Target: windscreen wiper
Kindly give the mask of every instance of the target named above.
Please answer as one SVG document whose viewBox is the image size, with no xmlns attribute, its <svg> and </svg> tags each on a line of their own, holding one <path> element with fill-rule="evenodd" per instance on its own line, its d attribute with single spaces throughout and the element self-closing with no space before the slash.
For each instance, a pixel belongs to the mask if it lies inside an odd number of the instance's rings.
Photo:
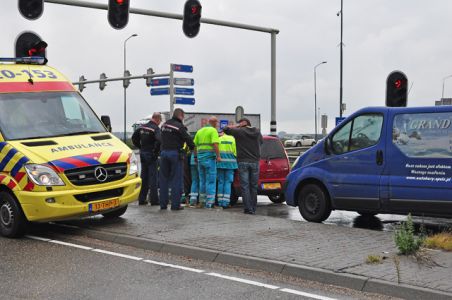
<svg viewBox="0 0 452 300">
<path fill-rule="evenodd" d="M 78 131 L 80 132 L 75 132 L 64 134 L 58 135 L 61 136 L 72 136 L 77 135 L 90 134 L 101 133 L 98 131 Z"/>
</svg>

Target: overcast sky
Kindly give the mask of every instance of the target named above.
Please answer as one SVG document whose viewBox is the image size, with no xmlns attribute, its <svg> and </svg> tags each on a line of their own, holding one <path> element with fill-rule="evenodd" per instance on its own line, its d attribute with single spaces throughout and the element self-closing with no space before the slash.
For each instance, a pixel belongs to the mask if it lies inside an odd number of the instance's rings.
<svg viewBox="0 0 452 300">
<path fill-rule="evenodd" d="M 106 11 L 71 7 L 46 3 L 43 16 L 36 21 L 28 21 L 19 14 L 16 0 L 3 0 L 0 12 L 2 22 L 0 56 L 12 56 L 15 37 L 24 30 L 34 30 L 49 44 L 48 51 L 49 65 L 54 66 L 75 82 L 83 74 L 88 79 L 97 79 L 103 71 L 110 77 L 121 76 L 123 67 L 123 41 L 134 32 L 140 35 L 127 43 L 127 66 L 133 75 L 142 75 L 149 66 L 159 73 L 168 72 L 170 63 L 190 64 L 194 66 L 193 76 L 196 81 L 196 105 L 182 107 L 188 111 L 211 112 L 234 112 L 236 105 L 242 105 L 247 113 L 261 113 L 263 132 L 270 132 L 270 35 L 266 34 L 203 24 L 199 35 L 191 40 L 183 35 L 181 21 L 150 17 L 131 15 L 128 26 L 122 30 L 112 29 L 108 23 Z M 408 0 L 344 0 L 344 101 L 347 105 L 345 116 L 365 106 L 384 106 L 386 76 L 393 70 L 402 70 L 407 74 L 410 84 L 414 83 L 409 96 L 409 106 L 433 105 L 441 96 L 443 78 L 452 74 L 451 36 L 452 20 L 452 2 L 445 0 L 426 1 Z M 317 68 L 317 83 L 318 105 L 322 114 L 328 114 L 330 130 L 339 111 L 339 63 L 340 17 L 335 16 L 340 9 L 340 0 L 209 0 L 201 0 L 203 7 L 203 17 L 220 19 L 280 29 L 277 39 L 277 131 L 298 132 L 314 132 L 314 88 L 313 67 L 325 59 L 328 63 Z M 82 94 L 99 115 L 111 115 L 114 130 L 120 131 L 123 126 L 123 95 L 122 82 L 110 83 L 102 93 L 96 85 L 89 85 Z M 128 90 L 128 125 L 154 111 L 167 111 L 169 107 L 169 96 L 151 97 L 144 80 L 133 81 Z M 131 0 L 132 7 L 176 13 L 182 13 L 185 0 Z M 452 78 L 446 81 L 445 97 L 452 97 Z M 107 4 L 108 0 L 90 0 Z"/>
</svg>

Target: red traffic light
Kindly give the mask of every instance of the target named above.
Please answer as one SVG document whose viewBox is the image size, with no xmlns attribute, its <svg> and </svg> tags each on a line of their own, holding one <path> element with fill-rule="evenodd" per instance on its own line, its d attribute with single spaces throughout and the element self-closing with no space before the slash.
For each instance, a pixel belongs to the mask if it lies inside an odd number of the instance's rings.
<svg viewBox="0 0 452 300">
<path fill-rule="evenodd" d="M 191 7 L 191 11 L 193 15 L 195 15 L 199 13 L 200 11 L 200 6 L 198 5 L 194 5 Z"/>
<path fill-rule="evenodd" d="M 396 88 L 396 89 L 400 89 L 402 85 L 402 80 L 398 79 L 400 80 L 396 80 L 394 84 Z"/>
<path fill-rule="evenodd" d="M 116 3 L 120 5 L 123 5 L 124 4 L 124 0 L 116 0 Z"/>
</svg>

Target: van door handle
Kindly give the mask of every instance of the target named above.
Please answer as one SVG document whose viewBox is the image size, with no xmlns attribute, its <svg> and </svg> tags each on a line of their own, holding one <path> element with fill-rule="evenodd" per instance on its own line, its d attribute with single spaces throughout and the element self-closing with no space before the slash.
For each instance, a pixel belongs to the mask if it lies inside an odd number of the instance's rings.
<svg viewBox="0 0 452 300">
<path fill-rule="evenodd" d="M 376 155 L 376 161 L 377 165 L 383 165 L 384 160 L 383 155 L 383 151 L 381 150 L 377 150 Z"/>
</svg>

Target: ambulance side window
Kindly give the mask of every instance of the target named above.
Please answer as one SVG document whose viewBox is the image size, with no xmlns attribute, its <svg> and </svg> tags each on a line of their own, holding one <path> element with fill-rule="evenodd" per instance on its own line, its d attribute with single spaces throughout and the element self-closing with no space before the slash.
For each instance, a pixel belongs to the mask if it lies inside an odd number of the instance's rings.
<svg viewBox="0 0 452 300">
<path fill-rule="evenodd" d="M 68 122 L 73 124 L 75 125 L 78 123 L 82 123 L 81 121 L 85 119 L 85 117 L 81 108 L 78 102 L 75 98 L 71 97 L 62 97 L 61 100 L 63 105 L 64 111 L 64 113 Z"/>
</svg>

